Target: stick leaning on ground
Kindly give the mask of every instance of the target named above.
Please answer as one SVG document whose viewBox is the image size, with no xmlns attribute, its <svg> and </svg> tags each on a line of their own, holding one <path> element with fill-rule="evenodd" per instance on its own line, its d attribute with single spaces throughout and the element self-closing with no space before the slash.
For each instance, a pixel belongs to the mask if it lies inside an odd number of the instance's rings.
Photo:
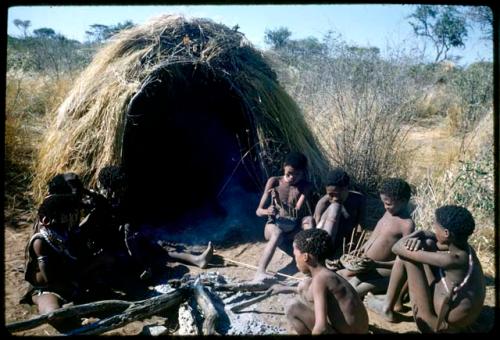
<svg viewBox="0 0 500 340">
<path fill-rule="evenodd" d="M 241 262 L 224 257 L 223 256 L 224 261 L 226 261 L 252 269 L 256 270 L 259 269 L 255 266 Z M 276 275 L 292 279 L 300 281 L 304 280 L 304 278 L 300 278 L 284 274 L 279 272 L 269 271 L 267 272 L 269 272 Z"/>
</svg>

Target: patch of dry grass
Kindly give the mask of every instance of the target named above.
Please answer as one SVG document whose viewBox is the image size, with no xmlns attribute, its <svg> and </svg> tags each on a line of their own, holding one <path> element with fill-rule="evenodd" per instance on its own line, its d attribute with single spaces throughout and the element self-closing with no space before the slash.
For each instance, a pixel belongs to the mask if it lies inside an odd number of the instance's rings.
<svg viewBox="0 0 500 340">
<path fill-rule="evenodd" d="M 47 124 L 46 114 L 59 104 L 67 92 L 72 79 L 70 75 L 56 79 L 45 74 L 29 73 L 18 70 L 11 70 L 7 73 L 6 94 L 5 139 L 5 160 L 4 164 L 5 182 L 5 203 L 4 210 L 5 218 L 9 219 L 13 216 L 32 209 L 33 202 L 30 186 L 33 179 L 34 163 L 43 134 L 46 130 Z"/>
<path fill-rule="evenodd" d="M 477 251 L 486 272 L 493 276 L 495 272 L 495 249 L 497 241 L 495 237 L 494 214 L 495 205 L 494 196 L 493 136 L 493 122 L 492 114 L 484 116 L 475 129 L 463 137 L 459 154 L 454 161 L 449 162 L 449 165 L 443 168 L 431 169 L 421 178 L 417 185 L 416 193 L 413 197 L 413 201 L 416 206 L 413 217 L 418 228 L 431 229 L 435 209 L 443 205 L 452 204 L 464 206 L 470 211 L 476 222 L 476 229 L 469 239 L 470 243 Z"/>
</svg>

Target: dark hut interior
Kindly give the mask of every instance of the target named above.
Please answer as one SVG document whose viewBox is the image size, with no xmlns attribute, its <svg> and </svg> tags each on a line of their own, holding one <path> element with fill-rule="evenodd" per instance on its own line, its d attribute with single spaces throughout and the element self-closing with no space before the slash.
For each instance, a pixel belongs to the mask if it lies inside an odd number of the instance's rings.
<svg viewBox="0 0 500 340">
<path fill-rule="evenodd" d="M 223 79 L 219 78 L 209 69 L 196 68 L 191 64 L 186 64 L 158 75 L 136 95 L 129 106 L 123 144 L 123 163 L 129 175 L 129 186 L 134 212 L 143 222 L 156 223 L 183 217 L 196 211 L 211 215 L 222 215 L 226 213 L 218 199 L 222 190 L 230 186 L 240 186 L 249 192 L 259 192 L 263 174 L 259 172 L 259 166 L 254 164 L 256 157 L 251 153 L 243 159 L 244 164 L 239 164 L 240 159 L 256 140 L 255 136 L 250 135 L 249 120 L 240 99 Z"/>
</svg>

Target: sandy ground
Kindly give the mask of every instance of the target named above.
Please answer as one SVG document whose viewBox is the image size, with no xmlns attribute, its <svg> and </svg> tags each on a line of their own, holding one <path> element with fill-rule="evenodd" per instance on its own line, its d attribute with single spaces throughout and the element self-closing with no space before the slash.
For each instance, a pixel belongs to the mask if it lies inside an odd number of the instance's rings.
<svg viewBox="0 0 500 340">
<path fill-rule="evenodd" d="M 22 292 L 20 288 L 23 284 L 24 247 L 31 233 L 31 227 L 27 216 L 19 216 L 6 225 L 5 233 L 5 320 L 7 324 L 15 321 L 26 320 L 36 316 L 36 309 L 31 306 L 17 304 Z M 293 334 L 286 322 L 284 307 L 291 296 L 286 294 L 269 297 L 239 315 L 244 320 L 253 319 Z M 233 281 L 239 281 L 251 279 L 254 273 L 252 269 L 238 266 L 215 267 L 211 266 L 203 270 L 195 267 L 174 263 L 164 265 L 171 277 L 189 272 L 194 275 L 203 272 L 216 272 Z M 261 241 L 255 241 L 231 246 L 214 244 L 216 258 L 220 260 L 220 256 L 253 265 L 257 265 L 258 260 L 265 244 Z M 171 334 L 175 331 L 177 318 L 176 311 L 172 311 L 145 320 L 133 322 L 124 327 L 105 333 L 111 335 L 128 335 L 147 334 L 147 325 L 164 325 L 167 329 L 167 333 Z M 403 315 L 404 321 L 392 324 L 384 321 L 369 311 L 370 327 L 370 333 L 415 333 L 417 330 L 410 311 Z M 488 277 L 487 284 L 487 295 L 484 310 L 473 330 L 482 332 L 491 330 L 494 320 L 495 296 L 494 278 Z M 268 269 L 299 277 L 303 275 L 296 271 L 292 258 L 278 249 Z M 58 333 L 49 325 L 44 325 L 31 330 L 15 333 L 15 335 L 53 335 Z M 190 249 L 194 251 L 200 251 L 205 247 L 200 245 Z"/>
</svg>

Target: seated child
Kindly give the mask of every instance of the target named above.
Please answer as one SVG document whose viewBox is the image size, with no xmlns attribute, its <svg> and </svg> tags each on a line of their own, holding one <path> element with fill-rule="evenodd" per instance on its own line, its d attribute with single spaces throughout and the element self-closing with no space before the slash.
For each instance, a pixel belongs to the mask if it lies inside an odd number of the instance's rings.
<svg viewBox="0 0 500 340">
<path fill-rule="evenodd" d="M 283 165 L 284 176 L 270 177 L 267 182 L 256 212 L 257 216 L 262 217 L 267 217 L 264 233 L 265 239 L 268 241 L 259 262 L 257 272 L 254 279 L 256 282 L 271 278 L 273 277 L 266 273 L 266 269 L 271 260 L 278 245 L 282 242 L 283 234 L 292 232 L 299 224 L 310 223 L 310 220 L 302 219 L 308 213 L 305 213 L 309 206 L 309 196 L 311 192 L 311 183 L 306 180 L 307 159 L 302 153 L 296 152 L 291 152 L 285 158 Z"/>
<path fill-rule="evenodd" d="M 393 264 L 396 256 L 392 253 L 391 248 L 398 240 L 414 231 L 414 225 L 407 207 L 411 192 L 410 186 L 404 180 L 397 178 L 390 178 L 383 181 L 380 188 L 380 197 L 384 205 L 386 211 L 382 218 L 378 221 L 376 226 L 366 243 L 360 247 L 359 254 L 370 261 L 365 264 L 366 270 L 361 272 L 355 273 L 345 269 L 339 270 L 337 273 L 347 279 L 362 298 L 368 291 L 384 292 L 386 291 Z"/>
<path fill-rule="evenodd" d="M 39 224 L 38 228 L 29 241 L 26 248 L 26 261 L 25 279 L 31 285 L 20 303 L 36 304 L 41 315 L 60 308 L 63 304 L 73 300 L 79 293 L 78 279 L 84 271 L 70 246 L 71 231 L 77 227 L 79 219 L 78 201 L 71 195 L 52 195 L 46 198 L 39 208 L 38 213 Z M 52 325 L 59 330 L 64 326 L 53 321 Z"/>
<path fill-rule="evenodd" d="M 389 321 L 394 322 L 395 318 L 393 308 L 403 284 L 407 280 L 409 294 L 414 316 L 418 329 L 422 332 L 457 332 L 466 330 L 476 319 L 480 313 L 485 299 L 485 283 L 481 265 L 474 251 L 467 242 L 475 227 L 474 219 L 467 209 L 453 205 L 439 207 L 435 212 L 434 232 L 418 230 L 400 240 L 393 246 L 392 251 L 398 256 L 393 267 L 386 296 L 382 300 L 370 294 L 365 297 L 365 302 L 368 308 L 379 314 Z"/>
<path fill-rule="evenodd" d="M 294 255 L 298 269 L 303 273 L 311 275 L 311 277 L 301 282 L 296 289 L 299 297 L 291 301 L 286 310 L 287 319 L 296 332 L 300 334 L 345 333 L 368 333 L 368 315 L 363 303 L 354 288 L 341 276 L 327 269 L 323 264 L 328 254 L 330 246 L 330 237 L 323 229 L 308 229 L 300 232 L 296 235 L 293 243 Z"/>
<path fill-rule="evenodd" d="M 335 168 L 327 174 L 326 190 L 326 194 L 317 202 L 314 214 L 314 220 L 317 228 L 325 230 L 331 237 L 331 241 L 334 257 L 339 258 L 342 254 L 342 246 L 344 237 L 348 240 L 354 229 L 364 227 L 364 217 L 366 205 L 366 201 L 365 196 L 358 192 L 349 190 L 350 177 L 342 168 Z"/>
</svg>

